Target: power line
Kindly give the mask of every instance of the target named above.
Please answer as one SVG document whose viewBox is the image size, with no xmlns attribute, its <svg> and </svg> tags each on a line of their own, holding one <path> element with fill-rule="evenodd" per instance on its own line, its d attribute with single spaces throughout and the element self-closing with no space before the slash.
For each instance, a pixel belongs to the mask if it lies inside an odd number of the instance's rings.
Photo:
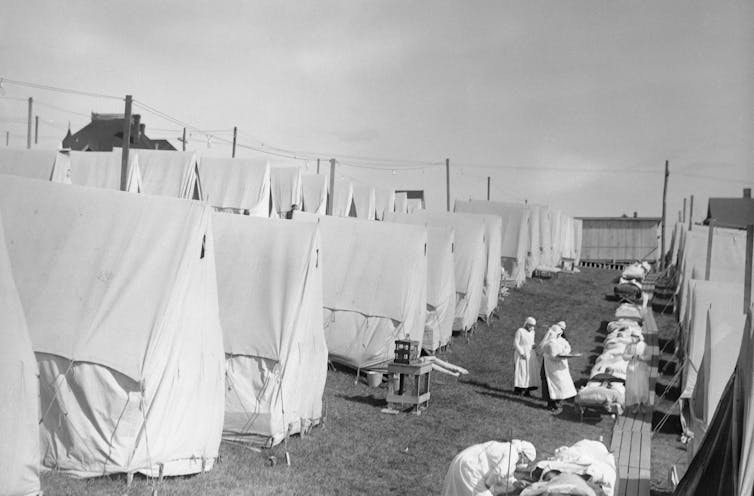
<svg viewBox="0 0 754 496">
<path fill-rule="evenodd" d="M 26 87 L 48 91 L 92 97 L 116 100 L 123 100 L 123 97 L 99 93 L 82 91 L 68 88 L 64 88 L 18 80 L 9 79 L 4 77 L 0 77 L 0 88 L 4 84 L 8 84 L 17 86 Z"/>
</svg>

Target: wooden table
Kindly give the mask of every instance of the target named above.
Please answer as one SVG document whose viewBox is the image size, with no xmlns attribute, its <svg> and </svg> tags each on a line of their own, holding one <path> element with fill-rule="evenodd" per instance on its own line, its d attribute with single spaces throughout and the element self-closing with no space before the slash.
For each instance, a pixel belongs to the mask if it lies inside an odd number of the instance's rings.
<svg viewBox="0 0 754 496">
<path fill-rule="evenodd" d="M 431 363 L 406 364 L 393 362 L 388 365 L 388 391 L 386 399 L 388 404 L 388 408 L 393 408 L 393 404 L 401 407 L 408 405 L 416 406 L 415 412 L 419 415 L 421 404 L 427 409 L 430 397 L 430 380 L 432 367 Z"/>
</svg>

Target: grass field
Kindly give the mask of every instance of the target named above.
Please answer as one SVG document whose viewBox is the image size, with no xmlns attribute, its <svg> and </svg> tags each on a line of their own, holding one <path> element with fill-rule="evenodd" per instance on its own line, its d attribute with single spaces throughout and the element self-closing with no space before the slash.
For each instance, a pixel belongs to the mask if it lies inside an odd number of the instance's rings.
<svg viewBox="0 0 754 496">
<path fill-rule="evenodd" d="M 539 398 L 520 398 L 512 395 L 513 334 L 529 314 L 538 319 L 537 339 L 541 338 L 548 325 L 566 319 L 568 336 L 574 351 L 583 352 L 583 357 L 570 360 L 571 373 L 578 386 L 584 382 L 601 347 L 602 336 L 597 333 L 613 316 L 617 303 L 604 300 L 604 294 L 611 291 L 616 271 L 583 268 L 580 274 L 561 274 L 558 279 L 528 281 L 524 287 L 511 293 L 499 307 L 499 319 L 494 319 L 490 327 L 480 324 L 468 343 L 457 337 L 450 350 L 440 357 L 468 369 L 471 373 L 459 379 L 438 373 L 433 374 L 430 407 L 420 416 L 407 413 L 389 415 L 379 412 L 385 405 L 386 388 L 369 388 L 363 377 L 355 384 L 355 372 L 347 369 L 329 370 L 325 392 L 326 418 L 323 426 L 313 429 L 309 436 L 292 438 L 286 443 L 292 465 L 284 465 L 285 448 L 282 444 L 269 450 L 256 451 L 225 443 L 220 446 L 221 460 L 209 473 L 190 477 L 166 479 L 160 482 L 137 477 L 127 492 L 124 476 L 86 480 L 73 480 L 54 473 L 45 473 L 42 483 L 46 495 L 70 494 L 193 495 L 345 495 L 360 494 L 383 495 L 426 495 L 439 493 L 449 463 L 456 453 L 469 445 L 490 440 L 504 440 L 511 436 L 533 442 L 542 458 L 557 448 L 585 438 L 598 439 L 601 435 L 609 447 L 613 419 L 607 416 L 579 421 L 577 413 L 568 405 L 560 415 L 552 416 Z M 273 467 L 269 460 L 272 455 L 279 461 Z"/>
</svg>

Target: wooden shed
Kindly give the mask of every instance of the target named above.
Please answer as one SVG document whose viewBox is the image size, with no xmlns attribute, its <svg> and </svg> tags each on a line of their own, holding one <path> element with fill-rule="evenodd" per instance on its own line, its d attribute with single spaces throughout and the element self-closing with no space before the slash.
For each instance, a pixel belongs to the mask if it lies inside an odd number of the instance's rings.
<svg viewBox="0 0 754 496">
<path fill-rule="evenodd" d="M 660 231 L 661 217 L 637 217 L 635 213 L 633 217 L 580 217 L 583 223 L 581 256 L 582 262 L 629 262 L 641 259 L 655 261 L 659 258 Z"/>
</svg>

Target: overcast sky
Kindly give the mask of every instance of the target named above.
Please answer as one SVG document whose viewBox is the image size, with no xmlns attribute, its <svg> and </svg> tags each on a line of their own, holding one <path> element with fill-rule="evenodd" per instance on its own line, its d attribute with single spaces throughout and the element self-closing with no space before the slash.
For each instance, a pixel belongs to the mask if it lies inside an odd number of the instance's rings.
<svg viewBox="0 0 754 496">
<path fill-rule="evenodd" d="M 240 143 L 341 157 L 338 174 L 356 181 L 426 189 L 429 208 L 445 208 L 444 167 L 429 164 L 451 159 L 451 194 L 456 199 L 485 198 L 487 175 L 492 177 L 492 200 L 547 203 L 572 215 L 660 215 L 663 161 L 670 160 L 669 214 L 675 219 L 685 196 L 696 195 L 696 218 L 701 218 L 708 196 L 737 196 L 754 181 L 754 2 L 670 1 L 625 2 L 587 1 L 300 1 L 240 2 L 142 1 L 29 1 L 4 3 L 0 17 L 0 77 L 112 95 L 133 94 L 135 99 L 227 140 L 234 125 L 239 126 Z M 40 147 L 58 144 L 70 120 L 74 131 L 86 123 L 89 111 L 122 112 L 122 102 L 24 88 L 5 83 L 0 105 L 0 131 L 11 131 L 11 145 L 25 146 L 26 103 L 15 99 L 34 96 L 40 120 Z M 181 127 L 137 107 L 151 137 L 177 138 Z M 207 153 L 230 155 L 229 146 L 193 132 L 188 147 Z M 353 167 L 388 163 L 353 159 L 348 156 L 398 159 L 385 171 Z"/>
</svg>

